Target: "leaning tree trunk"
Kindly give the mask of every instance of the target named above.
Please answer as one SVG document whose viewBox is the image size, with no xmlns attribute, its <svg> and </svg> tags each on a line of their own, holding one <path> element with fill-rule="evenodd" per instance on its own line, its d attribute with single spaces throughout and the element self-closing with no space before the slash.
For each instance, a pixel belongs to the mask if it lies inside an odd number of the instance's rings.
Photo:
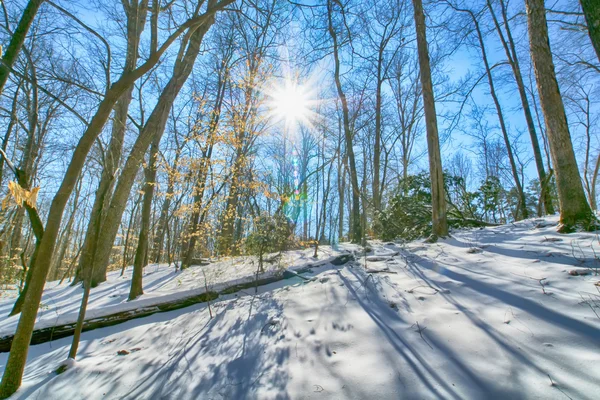
<svg viewBox="0 0 600 400">
<path fill-rule="evenodd" d="M 39 9 L 44 0 L 30 0 L 24 10 L 20 20 L 2 57 L 0 64 L 0 94 L 1 94 L 10 74 L 12 67 L 17 59 L 23 45 L 27 36 L 28 32 Z"/>
<path fill-rule="evenodd" d="M 544 0 L 526 0 L 530 47 L 542 110 L 544 115 L 556 180 L 560 207 L 560 232 L 569 232 L 579 225 L 589 230 L 595 221 L 585 196 L 569 132 L 564 106 L 557 81 L 549 42 Z"/>
<path fill-rule="evenodd" d="M 23 303 L 21 315 L 15 334 L 0 386 L 0 398 L 4 398 L 13 394 L 20 386 L 27 357 L 30 342 L 46 278 L 50 265 L 48 261 L 52 258 L 65 207 L 81 172 L 90 149 L 101 132 L 115 103 L 123 92 L 160 60 L 161 52 L 152 57 L 141 67 L 133 73 L 126 71 L 120 77 L 106 92 L 87 128 L 78 143 L 76 147 L 59 188 L 51 203 L 47 219 L 46 230 L 37 250 L 35 263 L 31 267 L 33 271 L 28 290 Z M 144 26 L 141 22 L 137 26 Z M 0 77 L 0 84 L 4 78 Z"/>
<path fill-rule="evenodd" d="M 426 32 L 425 19 L 421 0 L 413 0 L 414 16 L 416 28 L 418 53 L 425 117 L 426 122 L 427 138 L 431 183 L 432 207 L 432 235 L 431 240 L 434 241 L 438 237 L 444 237 L 448 235 L 448 229 L 446 213 L 445 192 L 437 122 L 428 48 L 426 36 Z"/>
<path fill-rule="evenodd" d="M 591 40 L 597 56 L 600 62 L 600 2 L 597 0 L 580 0 L 583 12 L 587 23 L 588 31 Z"/>
<path fill-rule="evenodd" d="M 99 234 L 94 260 L 92 282 L 96 284 L 106 281 L 106 273 L 110 257 L 111 251 L 126 204 L 139 167 L 150 144 L 157 137 L 162 137 L 171 108 L 177 96 L 190 74 L 199 51 L 200 45 L 204 36 L 214 21 L 214 14 L 211 19 L 200 27 L 190 36 L 188 41 L 182 42 L 182 46 L 186 49 L 181 58 L 177 60 L 173 68 L 173 75 L 163 90 L 153 111 L 134 144 L 117 183 L 107 214 Z"/>
</svg>

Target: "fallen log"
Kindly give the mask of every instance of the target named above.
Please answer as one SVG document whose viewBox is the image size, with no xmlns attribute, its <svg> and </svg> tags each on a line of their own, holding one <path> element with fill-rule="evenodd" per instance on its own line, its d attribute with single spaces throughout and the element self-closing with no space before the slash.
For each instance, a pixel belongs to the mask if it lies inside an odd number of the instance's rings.
<svg viewBox="0 0 600 400">
<path fill-rule="evenodd" d="M 217 298 L 219 294 L 215 292 L 207 292 L 201 294 L 164 303 L 121 312 L 105 316 L 94 318 L 84 321 L 83 330 L 84 332 L 100 328 L 116 325 L 127 321 L 152 315 L 152 314 L 171 311 L 183 308 L 196 304 L 212 300 Z M 76 322 L 51 327 L 38 329 L 33 332 L 30 344 L 35 345 L 70 336 L 74 333 Z M 0 338 L 0 352 L 9 352 L 13 339 L 13 335 L 9 335 Z"/>
<path fill-rule="evenodd" d="M 308 272 L 316 266 L 309 265 L 303 268 L 294 270 L 295 274 L 285 274 L 285 270 L 279 274 L 230 286 L 218 292 L 211 291 L 158 304 L 120 312 L 100 317 L 92 318 L 84 321 L 83 332 L 115 325 L 135 319 L 149 316 L 158 313 L 172 311 L 216 299 L 221 295 L 231 294 L 248 288 L 252 288 L 295 277 L 300 273 Z M 34 330 L 30 344 L 35 345 L 70 336 L 74 333 L 76 322 L 44 328 Z M 0 353 L 9 352 L 14 335 L 0 336 Z M 334 265 L 342 265 L 355 258 L 351 255 L 343 254 L 333 259 L 330 263 Z"/>
</svg>

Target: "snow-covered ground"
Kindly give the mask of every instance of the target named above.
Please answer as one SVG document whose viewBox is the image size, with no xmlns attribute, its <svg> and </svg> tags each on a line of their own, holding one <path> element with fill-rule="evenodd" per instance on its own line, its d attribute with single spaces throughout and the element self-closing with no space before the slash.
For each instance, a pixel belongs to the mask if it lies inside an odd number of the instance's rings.
<svg viewBox="0 0 600 400">
<path fill-rule="evenodd" d="M 128 297 L 132 272 L 132 267 L 127 268 L 122 277 L 119 270 L 108 273 L 106 282 L 96 288 L 92 289 L 85 319 L 100 317 L 120 312 L 132 310 L 204 293 L 206 288 L 204 279 L 206 275 L 208 290 L 218 291 L 231 286 L 256 280 L 258 265 L 257 257 L 238 257 L 223 259 L 206 266 L 193 266 L 183 271 L 176 270 L 173 264 L 154 264 L 147 266 L 144 270 L 143 284 L 144 294 L 134 301 L 128 301 Z M 36 325 L 36 329 L 76 322 L 83 291 L 81 285 L 71 286 L 66 280 L 61 284 L 57 281 L 46 283 Z M 342 245 L 334 249 L 328 246 L 323 246 L 316 259 L 312 257 L 315 249 L 298 250 L 286 252 L 281 258 L 277 258 L 275 253 L 264 257 L 272 262 L 264 261 L 263 266 L 265 272 L 259 274 L 259 279 L 282 273 L 284 269 L 300 269 L 310 264 L 316 266 L 326 264 L 337 256 L 348 251 L 349 245 Z M 6 317 L 12 309 L 17 294 L 15 290 L 10 290 L 0 297 L 0 314 L 3 318 L 0 322 L 0 337 L 14 334 L 19 316 Z"/>
<path fill-rule="evenodd" d="M 433 244 L 414 242 L 401 246 L 373 242 L 374 253 L 338 268 L 329 264 L 314 269 L 313 280 L 290 279 L 263 286 L 256 297 L 252 291 L 222 297 L 212 304 L 212 320 L 206 304 L 160 314 L 83 334 L 77 364 L 59 376 L 51 372 L 67 355 L 70 337 L 31 347 L 23 386 L 14 398 L 67 399 L 427 399 L 597 399 L 600 392 L 600 306 L 599 275 L 571 276 L 569 270 L 600 267 L 600 244 L 595 234 L 558 235 L 553 224 L 556 219 L 526 221 L 501 227 L 455 232 L 452 238 Z M 147 274 L 144 285 L 160 287 L 166 293 L 178 290 L 177 279 L 165 274 L 159 279 Z M 120 281 L 119 294 L 126 296 L 126 282 Z M 0 365 L 5 365 L 7 354 L 1 354 Z"/>
</svg>

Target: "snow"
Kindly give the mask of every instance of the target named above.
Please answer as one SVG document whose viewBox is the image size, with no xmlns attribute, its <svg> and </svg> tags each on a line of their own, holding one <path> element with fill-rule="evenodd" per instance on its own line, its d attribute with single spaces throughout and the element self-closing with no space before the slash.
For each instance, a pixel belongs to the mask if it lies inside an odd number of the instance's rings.
<svg viewBox="0 0 600 400">
<path fill-rule="evenodd" d="M 258 266 L 256 257 L 235 257 L 216 261 L 207 266 L 193 266 L 183 271 L 176 270 L 174 265 L 160 264 L 151 264 L 144 269 L 143 285 L 144 295 L 133 301 L 128 301 L 132 271 L 132 266 L 126 269 L 124 275 L 120 277 L 120 271 L 112 271 L 107 276 L 107 281 L 91 291 L 86 316 L 86 320 L 121 312 L 133 310 L 204 293 L 205 289 L 204 275 L 206 278 L 209 290 L 218 291 L 228 287 L 255 280 Z M 38 329 L 76 322 L 83 292 L 81 285 L 71 286 L 66 280 L 61 284 L 57 281 L 46 283 L 35 327 Z M 282 272 L 286 268 L 291 270 L 300 269 L 309 265 L 317 266 L 326 264 L 337 256 L 346 252 L 344 245 L 335 250 L 328 246 L 323 246 L 316 259 L 312 257 L 314 249 L 299 250 L 286 252 L 282 259 L 263 264 L 264 273 L 259 274 L 259 279 L 270 277 Z M 14 334 L 18 321 L 18 315 L 0 320 L 0 337 Z M 12 309 L 17 293 L 13 290 L 4 296 L 0 296 L 0 315 L 7 316 Z M 264 258 L 275 258 L 273 254 Z"/>
<path fill-rule="evenodd" d="M 71 337 L 31 347 L 23 385 L 13 398 L 158 399 L 461 399 L 465 398 L 594 399 L 600 392 L 600 327 L 599 308 L 598 275 L 570 276 L 568 270 L 599 267 L 600 244 L 595 234 L 558 235 L 555 231 L 556 218 L 544 220 L 529 220 L 505 226 L 454 232 L 452 237 L 434 244 L 417 241 L 401 245 L 371 242 L 372 252 L 352 263 L 337 267 L 325 263 L 304 276 L 312 279 L 293 278 L 260 287 L 258 295 L 244 292 L 223 296 L 211 303 L 212 320 L 206 303 L 83 333 L 77 363 L 60 375 L 51 372 L 66 358 Z M 144 284 L 162 288 L 162 295 L 181 289 L 174 278 L 157 266 L 158 279 L 147 273 Z M 124 280 L 106 284 L 104 295 L 127 288 Z M 0 354 L 0 366 L 5 366 L 7 354 Z M 96 310 L 106 300 L 96 299 Z M 296 267 L 310 260 L 299 258 Z"/>
</svg>

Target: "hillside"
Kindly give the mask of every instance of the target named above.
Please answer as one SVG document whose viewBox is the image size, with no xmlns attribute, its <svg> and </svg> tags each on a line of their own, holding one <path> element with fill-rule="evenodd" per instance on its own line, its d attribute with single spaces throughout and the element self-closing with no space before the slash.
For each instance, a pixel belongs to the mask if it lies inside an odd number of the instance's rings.
<svg viewBox="0 0 600 400">
<path fill-rule="evenodd" d="M 170 312 L 162 313 L 82 334 L 79 361 L 60 376 L 52 372 L 65 359 L 70 343 L 70 337 L 31 347 L 24 382 L 13 398 L 68 399 L 75 398 L 98 399 L 391 399 L 482 398 L 595 399 L 600 389 L 600 293 L 595 269 L 599 267 L 600 244 L 596 234 L 558 235 L 555 230 L 556 219 L 535 219 L 493 228 L 456 231 L 451 238 L 432 244 L 417 241 L 404 244 L 373 242 L 365 258 L 362 248 L 345 244 L 339 251 L 353 251 L 357 260 L 338 267 L 329 263 L 330 249 L 322 253 L 322 263 L 300 278 L 287 279 L 259 287 L 258 294 L 249 289 L 220 297 L 211 304 L 212 319 L 205 303 Z M 178 273 L 164 266 L 148 266 L 144 278 L 146 293 L 140 303 L 204 285 L 196 269 Z M 47 305 L 39 324 L 49 324 L 53 312 L 56 319 L 67 318 L 79 303 L 78 288 L 48 284 L 43 302 Z M 108 307 L 124 307 L 128 280 L 115 277 L 95 290 L 90 315 Z M 223 278 L 211 277 L 213 286 L 230 279 L 241 279 L 242 259 L 223 261 L 215 267 Z M 299 254 L 287 256 L 294 268 L 312 260 Z M 3 333 L 13 328 L 11 318 L 1 322 Z M 3 315 L 9 310 L 10 299 L 4 299 L 0 305 Z M 581 277 L 568 274 L 572 270 L 589 273 Z M 7 353 L 0 354 L 2 369 Z"/>
</svg>

